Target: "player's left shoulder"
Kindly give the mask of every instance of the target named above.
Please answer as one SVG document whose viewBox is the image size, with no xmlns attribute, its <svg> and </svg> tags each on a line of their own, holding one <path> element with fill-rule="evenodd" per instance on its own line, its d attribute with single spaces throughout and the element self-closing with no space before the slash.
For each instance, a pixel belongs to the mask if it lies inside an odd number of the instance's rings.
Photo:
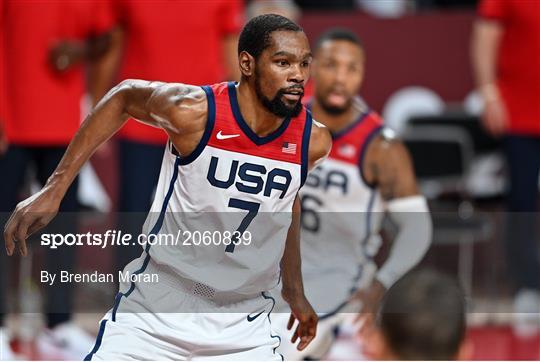
<svg viewBox="0 0 540 362">
<path fill-rule="evenodd" d="M 392 128 L 382 125 L 377 135 L 373 139 L 369 146 L 368 151 L 372 150 L 373 151 L 379 153 L 379 152 L 384 154 L 398 152 L 402 151 L 406 149 L 402 141 L 396 132 Z"/>
<path fill-rule="evenodd" d="M 389 127 L 383 126 L 378 134 L 370 143 L 367 148 L 364 162 L 366 166 L 370 165 L 373 167 L 377 166 L 380 169 L 406 169 L 412 167 L 412 162 L 407 148 L 394 130 Z"/>
<path fill-rule="evenodd" d="M 326 126 L 319 122 L 313 119 L 309 144 L 309 167 L 311 168 L 317 165 L 325 159 L 329 154 L 331 150 L 332 146 L 332 138 L 330 132 Z"/>
</svg>

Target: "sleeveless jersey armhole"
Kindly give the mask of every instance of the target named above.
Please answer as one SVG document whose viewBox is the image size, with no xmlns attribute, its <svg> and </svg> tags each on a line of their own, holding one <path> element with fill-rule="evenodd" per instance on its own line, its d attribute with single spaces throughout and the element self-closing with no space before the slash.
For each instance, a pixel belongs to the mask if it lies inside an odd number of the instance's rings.
<svg viewBox="0 0 540 362">
<path fill-rule="evenodd" d="M 364 161 L 367 150 L 369 146 L 375 137 L 380 134 L 380 132 L 384 129 L 384 125 L 379 125 L 381 126 L 376 127 L 369 132 L 363 145 L 362 146 L 358 160 L 358 166 L 360 175 L 362 180 L 366 185 L 372 189 L 376 187 L 376 183 L 372 183 L 368 182 L 364 174 L 363 169 Z"/>
<path fill-rule="evenodd" d="M 197 159 L 197 158 L 202 152 L 207 144 L 212 133 L 215 121 L 216 107 L 214 94 L 212 88 L 209 86 L 202 86 L 201 88 L 203 89 L 206 95 L 208 104 L 207 109 L 207 120 L 204 132 L 199 142 L 193 152 L 188 155 L 184 157 L 174 152 L 179 159 L 179 165 L 185 165 L 189 164 Z M 171 149 L 174 149 L 174 147 L 171 142 Z"/>
<path fill-rule="evenodd" d="M 308 172 L 309 164 L 309 146 L 311 134 L 312 126 L 312 119 L 311 112 L 306 109 L 306 122 L 304 127 L 302 139 L 301 172 L 301 182 L 300 187 L 302 187 L 306 181 Z"/>
</svg>

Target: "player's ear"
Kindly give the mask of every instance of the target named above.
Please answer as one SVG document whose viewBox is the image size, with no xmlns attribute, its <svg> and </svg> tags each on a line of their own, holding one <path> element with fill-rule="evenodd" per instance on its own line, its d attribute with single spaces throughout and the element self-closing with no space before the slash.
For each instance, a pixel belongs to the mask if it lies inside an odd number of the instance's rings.
<svg viewBox="0 0 540 362">
<path fill-rule="evenodd" d="M 254 57 L 247 52 L 246 51 L 242 51 L 239 55 L 239 64 L 242 75 L 250 77 L 254 73 L 255 61 Z"/>
</svg>

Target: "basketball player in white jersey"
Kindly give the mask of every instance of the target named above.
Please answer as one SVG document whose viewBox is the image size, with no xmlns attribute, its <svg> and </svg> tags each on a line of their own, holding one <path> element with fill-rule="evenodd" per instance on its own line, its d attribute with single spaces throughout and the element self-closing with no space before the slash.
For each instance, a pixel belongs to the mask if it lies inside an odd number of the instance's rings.
<svg viewBox="0 0 540 362">
<path fill-rule="evenodd" d="M 102 320 L 96 344 L 85 359 L 118 360 L 134 359 L 147 360 L 229 359 L 236 360 L 282 360 L 276 351 L 281 339 L 270 328 L 274 299 L 267 291 L 275 287 L 280 279 L 283 285 L 282 293 L 299 325 L 294 333 L 299 349 L 304 349 L 316 334 L 317 316 L 304 295 L 301 277 L 299 243 L 300 205 L 297 193 L 307 176 L 308 169 L 318 164 L 331 150 L 331 137 L 325 127 L 314 122 L 300 102 L 312 59 L 307 37 L 299 26 L 286 18 L 276 15 L 263 15 L 253 19 L 244 27 L 239 40 L 239 64 L 242 74 L 240 83 L 223 83 L 204 87 L 137 80 L 124 81 L 109 92 L 89 115 L 75 136 L 61 162 L 42 190 L 18 205 L 5 228 L 6 251 L 12 256 L 17 243 L 21 254 L 26 255 L 26 238 L 49 222 L 56 213 L 65 191 L 81 167 L 98 147 L 115 133 L 129 117 L 162 129 L 169 135 L 170 142 L 165 152 L 154 204 L 143 228 L 145 235 L 175 234 L 179 230 L 191 233 L 209 231 L 213 234 L 212 245 L 195 245 L 195 235 L 189 244 L 146 246 L 142 256 L 128 265 L 125 270 L 136 276 L 158 275 L 159 283 L 132 282 L 122 283 L 113 307 Z M 246 232 L 251 232 L 250 243 L 231 243 L 231 232 L 239 232 L 234 241 L 243 240 Z"/>
<path fill-rule="evenodd" d="M 335 330 L 347 313 L 359 313 L 365 317 L 369 316 L 387 288 L 396 280 L 420 261 L 430 245 L 432 227 L 425 198 L 418 193 L 412 164 L 406 149 L 383 124 L 382 119 L 357 96 L 364 77 L 365 51 L 359 39 L 347 29 L 333 29 L 323 34 L 317 42 L 312 73 L 314 84 L 314 96 L 308 103 L 315 117 L 328 127 L 332 134 L 333 146 L 329 157 L 310 174 L 300 194 L 302 202 L 302 234 L 301 241 L 302 271 L 306 294 L 320 317 L 317 336 L 311 345 L 303 351 L 297 351 L 291 343 L 282 343 L 279 350 L 288 360 L 322 359 L 329 350 L 335 336 Z M 378 271 L 372 259 L 379 249 L 381 242 L 379 234 L 385 212 L 398 228 L 388 258 Z M 275 321 L 284 336 L 289 315 L 280 313 Z"/>
</svg>

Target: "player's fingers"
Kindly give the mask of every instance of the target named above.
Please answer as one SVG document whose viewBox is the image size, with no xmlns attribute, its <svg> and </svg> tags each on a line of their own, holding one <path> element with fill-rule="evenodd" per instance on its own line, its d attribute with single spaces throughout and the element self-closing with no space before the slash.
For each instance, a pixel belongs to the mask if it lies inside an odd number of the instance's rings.
<svg viewBox="0 0 540 362">
<path fill-rule="evenodd" d="M 7 255 L 9 256 L 13 255 L 13 252 L 15 248 L 15 244 L 14 240 L 15 238 L 14 234 L 17 229 L 17 217 L 12 214 L 10 218 L 6 224 L 4 231 L 4 236 L 6 251 Z"/>
<path fill-rule="evenodd" d="M 303 350 L 310 344 L 314 337 L 315 336 L 304 336 L 299 340 L 301 340 L 298 346 L 298 350 L 302 351 Z"/>
<path fill-rule="evenodd" d="M 293 314 L 291 312 L 288 323 L 287 324 L 287 330 L 291 330 L 294 324 L 295 318 Z"/>
<path fill-rule="evenodd" d="M 297 330 L 297 334 L 300 340 L 297 349 L 301 351 L 306 348 L 308 344 L 312 341 L 316 334 L 316 323 L 317 323 L 316 319 L 311 319 L 311 318 L 306 321 L 301 321 L 298 326 Z"/>
<path fill-rule="evenodd" d="M 291 338 L 291 343 L 295 344 L 299 337 L 299 333 L 300 323 L 295 330 Z"/>
<path fill-rule="evenodd" d="M 26 243 L 27 233 L 29 225 L 32 221 L 27 217 L 23 217 L 17 229 L 15 236 L 19 247 L 19 251 L 22 256 L 26 256 L 27 254 L 27 250 Z"/>
<path fill-rule="evenodd" d="M 29 227 L 27 233 L 27 237 L 32 235 L 37 231 L 41 229 L 45 226 L 46 226 L 48 222 L 47 221 L 44 217 L 38 217 Z"/>
</svg>

